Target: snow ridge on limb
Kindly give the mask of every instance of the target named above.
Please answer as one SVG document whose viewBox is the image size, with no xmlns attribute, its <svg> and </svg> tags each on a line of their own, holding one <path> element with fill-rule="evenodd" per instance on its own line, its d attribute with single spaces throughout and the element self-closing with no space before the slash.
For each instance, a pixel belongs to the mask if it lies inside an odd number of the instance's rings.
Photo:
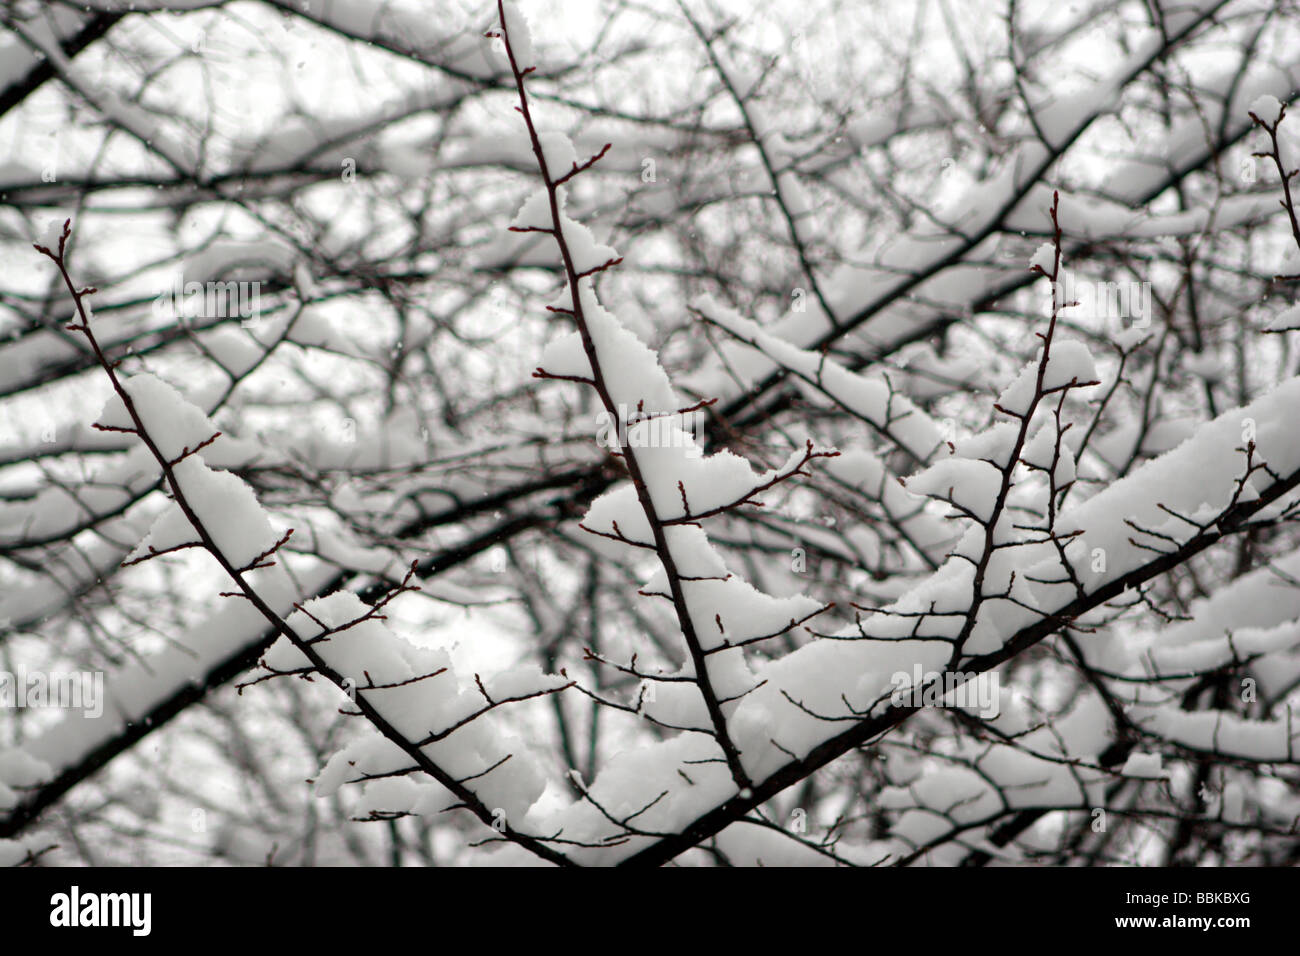
<svg viewBox="0 0 1300 956">
<path fill-rule="evenodd" d="M 1075 616 L 1073 628 L 1061 628 L 1064 646 L 1080 669 L 1093 677 L 1067 712 L 1045 720 L 1032 701 L 1006 699 L 997 718 L 984 724 L 993 739 L 961 738 L 939 760 L 908 760 L 885 797 L 900 816 L 880 850 L 897 854 L 900 863 L 983 865 L 993 858 L 1017 859 L 1006 846 L 1048 811 L 1094 814 L 1098 808 L 1115 808 L 1117 792 L 1133 793 L 1132 782 L 1161 777 L 1160 755 L 1207 756 L 1237 764 L 1298 762 L 1300 738 L 1286 697 L 1300 680 L 1300 554 L 1292 553 L 1241 577 L 1191 606 L 1189 619 L 1150 633 L 1098 635 L 1087 624 L 1105 610 Z M 1211 450 L 1229 448 L 1243 422 L 1261 424 L 1260 443 L 1274 466 L 1295 469 L 1300 462 L 1285 449 L 1286 410 L 1300 395 L 1300 382 L 1293 380 L 1251 406 L 1226 413 L 1179 447 L 1065 515 L 1070 523 L 1090 528 L 1079 573 L 1090 589 L 1101 582 L 1119 608 L 1141 602 L 1142 567 L 1168 563 L 1151 557 L 1150 537 L 1135 533 L 1144 516 L 1163 515 L 1161 548 L 1184 558 L 1227 533 L 1248 532 L 1296 512 L 1296 472 L 1259 490 L 1269 505 L 1241 490 L 1244 483 L 1272 473 L 1260 464 L 1213 469 L 1204 488 L 1189 478 L 1196 464 L 1216 459 Z M 1203 707 L 1201 692 L 1232 677 L 1257 696 L 1249 719 L 1226 707 Z M 1248 824 L 1231 785 L 1205 811 L 1229 827 Z M 1250 825 L 1280 836 L 1293 834 L 1293 817 L 1260 804 Z M 1089 559 L 1097 553 L 1120 562 L 1112 574 Z M 1245 461 L 1243 448 L 1217 459 Z M 1197 523 L 1168 519 L 1200 511 Z M 1158 807 L 1139 811 L 1159 818 L 1170 813 Z M 1050 589 L 1058 592 L 1072 586 L 1058 580 Z M 1116 591 L 1116 575 L 1132 585 Z"/>
<path fill-rule="evenodd" d="M 746 462 L 727 452 L 702 456 L 689 429 L 690 416 L 702 406 L 683 407 L 655 355 L 599 303 L 593 278 L 621 261 L 615 250 L 596 242 L 588 229 L 566 215 L 564 184 L 599 161 L 605 150 L 581 162 L 564 134 L 539 130 L 526 93 L 526 76 L 536 68 L 519 53 L 532 48 L 519 35 L 518 19 L 503 0 L 498 1 L 501 34 L 519 94 L 520 107 L 544 188 L 525 203 L 511 229 L 550 235 L 558 246 L 566 282 L 566 296 L 550 310 L 571 318 L 578 340 L 569 339 L 567 351 L 547 354 L 554 368 L 539 368 L 535 376 L 578 381 L 595 389 L 606 416 L 617 425 L 609 450 L 625 465 L 630 481 L 594 502 L 580 527 L 590 533 L 655 553 L 661 566 L 641 593 L 666 599 L 674 609 L 688 658 L 675 683 L 688 685 L 697 697 L 678 701 L 675 725 L 712 739 L 703 759 L 723 759 L 735 790 L 746 793 L 752 781 L 728 715 L 758 684 L 745 658 L 744 647 L 781 635 L 823 610 L 817 602 L 801 598 L 778 599 L 762 595 L 730 573 L 698 524 L 702 520 L 752 502 L 756 495 L 800 474 L 811 461 L 838 453 L 815 450 L 811 440 L 782 466 L 757 477 Z M 650 682 L 661 678 L 636 671 L 634 661 L 622 669 Z M 643 713 L 644 699 L 630 709 Z"/>
<path fill-rule="evenodd" d="M 1035 585 L 1038 608 L 1023 608 L 997 621 L 999 650 L 963 660 L 962 671 L 976 675 L 994 668 L 1088 613 L 1127 594 L 1227 537 L 1248 530 L 1252 521 L 1267 521 L 1271 513 L 1295 510 L 1295 489 L 1300 486 L 1300 451 L 1288 439 L 1290 418 L 1300 398 L 1300 379 L 1293 379 L 1246 407 L 1223 414 L 1178 448 L 1140 467 L 1129 477 L 1061 515 L 1059 527 L 1078 527 L 1107 551 L 1109 570 L 1085 581 L 1085 592 L 1078 596 L 1069 580 L 1055 580 Z M 915 708 L 888 706 L 888 680 L 877 670 L 875 690 L 864 699 L 876 702 L 869 712 L 818 715 L 821 731 L 809 734 L 807 747 L 756 785 L 753 798 L 700 806 L 698 816 L 686 822 L 680 834 L 654 841 L 628 857 L 630 863 L 659 863 L 722 830 L 764 801 L 855 747 L 871 741 L 914 714 Z M 862 673 L 872 658 L 887 671 L 908 671 L 914 662 L 937 670 L 943 659 L 933 652 L 927 654 L 911 632 L 918 614 L 942 621 L 940 599 L 953 591 L 949 584 L 956 558 L 884 614 L 863 620 L 860 642 L 817 642 L 776 661 L 762 673 L 774 684 L 787 675 Z M 1188 526 L 1156 553 L 1135 540 L 1127 515 L 1161 513 L 1162 508 L 1198 510 L 1201 503 L 1210 506 L 1201 526 Z M 1247 496 L 1241 489 L 1248 469 L 1221 469 L 1202 480 L 1201 463 L 1229 457 L 1245 418 L 1257 424 L 1260 448 L 1271 449 L 1269 471 L 1254 469 L 1255 490 Z M 1061 560 L 1038 548 L 1024 550 L 1042 563 L 1025 574 L 1060 574 Z M 767 685 L 744 703 L 747 708 L 770 702 Z M 787 746 L 794 722 L 783 722 L 781 743 Z M 803 701 L 799 712 L 811 717 Z M 1190 737 L 1193 729 L 1178 727 Z M 834 696 L 823 689 L 821 699 Z"/>
<path fill-rule="evenodd" d="M 216 561 L 238 589 L 222 595 L 245 600 L 281 638 L 264 662 L 268 677 L 320 675 L 344 692 L 377 733 L 350 748 L 348 756 L 331 762 L 322 776 L 322 790 L 328 792 L 356 767 L 362 781 L 388 779 L 423 772 L 452 794 L 455 806 L 469 810 L 500 839 L 512 841 L 551 862 L 566 866 L 568 858 L 548 843 L 513 827 L 542 792 L 542 775 L 531 761 L 504 748 L 511 738 L 500 729 L 475 723 L 498 707 L 563 690 L 571 685 L 555 678 L 520 682 L 509 675 L 489 688 L 475 675 L 478 697 L 471 704 L 456 684 L 440 693 L 425 691 L 424 682 L 450 675 L 444 656 L 414 648 L 382 625 L 382 608 L 399 594 L 413 590 L 414 564 L 399 586 L 369 608 L 355 596 L 341 591 L 304 605 L 294 604 L 297 613 L 288 617 L 268 599 L 255 572 L 276 567 L 276 556 L 292 536 L 292 528 L 277 539 L 251 490 L 232 474 L 211 471 L 198 455 L 221 436 L 216 431 L 206 435 L 206 418 L 157 378 L 123 379 L 100 347 L 85 300 L 97 290 L 75 285 L 64 258 L 72 226 L 68 219 L 59 233 L 34 247 L 54 263 L 74 303 L 76 319 L 67 329 L 83 335 L 115 391 L 100 428 L 136 435 L 162 470 L 175 510 L 164 510 L 144 543 L 141 561 L 186 548 L 201 547 Z"/>
<path fill-rule="evenodd" d="M 970 508 L 971 530 L 945 566 L 891 607 L 859 620 L 856 628 L 796 650 L 760 671 L 766 683 L 741 703 L 734 720 L 755 735 L 741 737 L 758 755 L 758 740 L 769 739 L 768 761 L 750 797 L 708 802 L 723 789 L 696 776 L 691 787 L 678 786 L 661 770 L 651 780 L 652 756 L 644 752 L 614 763 L 625 774 L 640 771 L 647 794 L 661 788 L 681 802 L 670 811 L 656 807 L 637 818 L 645 841 L 625 858 L 632 863 L 662 862 L 719 832 L 786 787 L 915 714 L 915 707 L 891 705 L 889 674 L 914 670 L 941 672 L 958 660 L 965 673 L 983 673 L 1230 535 L 1294 509 L 1293 491 L 1300 483 L 1300 450 L 1286 440 L 1286 419 L 1300 392 L 1300 380 L 1292 380 L 1248 407 L 1222 415 L 1184 444 L 1088 500 L 1058 514 L 1050 504 L 1063 489 L 1061 403 L 1043 401 L 1087 384 L 1088 362 L 1068 348 L 1056 353 L 1064 362 L 1055 372 L 1046 340 L 1028 404 L 1008 400 L 1007 413 L 1017 420 L 1011 441 L 992 441 L 972 449 L 995 475 L 1009 474 L 1020 458 L 1030 476 L 1024 481 L 987 492 L 1004 500 L 982 519 Z M 1109 752 L 1105 719 L 1093 709 L 1079 718 L 1072 746 L 1100 758 Z M 1089 798 L 1094 777 L 1051 774 L 1037 797 L 1063 801 Z M 1134 536 L 1135 526 L 1163 513 L 1196 517 L 1176 530 L 1150 528 L 1165 536 L 1160 550 Z M 936 832 L 911 829 L 925 814 L 907 816 L 897 845 L 884 849 L 900 861 Z M 1017 511 L 1035 503 L 1038 520 L 1023 528 L 1000 520 L 1012 493 L 1023 486 Z M 1037 753 L 1017 756 L 1007 750 L 1000 758 L 1012 783 L 1039 769 Z M 1046 732 L 1033 743 L 1044 759 L 1058 760 L 1059 744 Z M 984 562 L 984 587 L 972 589 L 974 572 Z M 1242 423 L 1248 422 L 1254 440 L 1240 447 Z M 953 791 L 939 780 L 933 791 L 936 801 Z M 1108 556 L 1102 564 L 1085 561 L 1098 547 Z M 1036 424 L 1051 440 L 1027 439 Z M 1196 463 L 1223 462 L 1209 472 Z"/>
<path fill-rule="evenodd" d="M 1003 232 L 1025 230 L 1052 195 L 1042 181 L 1048 170 L 1094 122 L 1117 107 L 1116 94 L 1212 19 L 1229 0 L 1198 0 L 1162 12 L 1162 33 L 1155 32 L 1109 75 L 1095 80 L 1088 89 L 1062 98 L 1034 112 L 1046 139 L 1030 138 L 1018 144 L 990 176 L 973 184 L 953 207 L 962 213 L 948 223 L 921 216 L 915 227 L 891 242 L 869 264 L 843 264 L 823 282 L 830 311 L 818 310 L 787 315 L 766 329 L 772 336 L 813 352 L 845 343 L 851 334 L 863 341 L 857 347 L 866 362 L 891 353 L 941 323 L 944 307 L 958 312 L 986 299 L 1002 280 L 996 270 L 966 268 L 982 244 Z M 749 390 L 722 399 L 730 412 L 753 403 L 786 380 L 788 372 L 782 366 L 755 380 Z M 912 297 L 943 304 L 943 308 L 914 306 Z M 1143 183 L 1153 178 L 1150 164 L 1140 169 Z M 1115 183 L 1130 183 L 1128 175 L 1114 177 Z M 1176 151 L 1169 156 L 1171 165 L 1181 160 Z"/>
<path fill-rule="evenodd" d="M 692 303 L 692 310 L 704 321 L 723 330 L 736 341 L 746 345 L 811 389 L 824 395 L 848 413 L 868 423 L 873 429 L 919 462 L 927 462 L 943 442 L 942 432 L 938 424 L 906 397 L 895 393 L 884 375 L 861 375 L 847 369 L 823 352 L 801 349 L 706 295 Z"/>
</svg>

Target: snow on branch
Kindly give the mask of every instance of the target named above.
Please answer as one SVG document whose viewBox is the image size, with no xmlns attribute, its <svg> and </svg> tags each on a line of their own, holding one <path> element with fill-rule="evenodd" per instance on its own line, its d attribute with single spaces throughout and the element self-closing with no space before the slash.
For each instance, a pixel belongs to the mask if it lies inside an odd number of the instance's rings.
<svg viewBox="0 0 1300 956">
<path fill-rule="evenodd" d="M 744 461 L 726 452 L 700 457 L 691 439 L 680 430 L 666 440 L 644 441 L 650 418 L 678 416 L 682 406 L 655 355 L 599 303 L 593 278 L 622 261 L 614 250 L 595 241 L 589 230 L 566 215 L 564 183 L 592 167 L 605 151 L 579 164 L 573 146 L 561 132 L 539 130 L 526 90 L 531 48 L 507 3 L 498 0 L 501 33 L 519 94 L 519 107 L 539 168 L 543 186 L 522 207 L 511 228 L 546 232 L 557 242 L 566 279 L 567 298 L 557 309 L 576 325 L 576 337 L 568 338 L 573 357 L 561 362 L 550 356 L 552 368 L 542 373 L 591 384 L 608 416 L 620 425 L 613 452 L 626 466 L 630 483 L 597 499 L 581 525 L 591 533 L 655 551 L 662 568 L 641 592 L 671 601 L 688 655 L 689 672 L 702 703 L 701 723 L 715 743 L 738 791 L 748 790 L 751 780 L 725 711 L 755 688 L 742 648 L 753 641 L 782 634 L 815 612 L 815 603 L 790 599 L 753 600 L 759 594 L 727 573 L 704 534 L 674 534 L 674 526 L 689 524 L 735 509 L 771 487 L 800 474 L 810 461 L 836 453 L 815 451 L 811 442 L 779 469 L 757 478 Z M 732 653 L 710 655 L 727 632 L 728 623 L 740 633 L 725 643 Z"/>
<path fill-rule="evenodd" d="M 414 773 L 426 775 L 494 832 L 490 839 L 512 840 L 553 863 L 568 863 L 567 858 L 545 840 L 516 828 L 543 789 L 540 773 L 526 755 L 507 750 L 511 736 L 501 727 L 488 728 L 478 720 L 498 706 L 562 691 L 570 682 L 529 674 L 530 691 L 519 692 L 520 674 L 505 678 L 511 689 L 493 698 L 476 677 L 477 689 L 488 705 L 464 707 L 459 702 L 476 697 L 459 689 L 454 681 L 440 693 L 425 693 L 425 680 L 448 674 L 446 654 L 420 651 L 382 625 L 381 604 L 368 608 L 354 595 L 341 591 L 299 607 L 296 615 L 283 617 L 261 592 L 255 572 L 271 567 L 293 529 L 277 539 L 251 490 L 232 474 L 210 471 L 198 454 L 215 439 L 200 411 L 156 379 L 123 379 L 100 347 L 86 299 L 96 291 L 74 285 L 65 257 L 71 222 L 35 248 L 55 265 L 73 301 L 78 319 L 67 327 L 83 335 L 115 391 L 100 425 L 137 435 L 162 470 L 175 508 L 158 519 L 142 547 L 149 558 L 194 546 L 206 550 L 238 588 L 230 596 L 244 599 L 281 637 L 268 653 L 267 669 L 274 674 L 318 675 L 344 692 L 376 733 L 352 745 L 326 768 L 319 783 L 325 793 L 343 780 L 344 768 L 360 768 L 361 780 Z M 398 589 L 412 591 L 409 574 Z"/>
</svg>

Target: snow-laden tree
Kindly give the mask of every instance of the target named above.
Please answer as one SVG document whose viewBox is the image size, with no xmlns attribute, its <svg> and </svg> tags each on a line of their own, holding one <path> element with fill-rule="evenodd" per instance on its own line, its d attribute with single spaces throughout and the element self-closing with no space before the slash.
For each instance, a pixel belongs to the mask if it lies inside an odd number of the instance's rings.
<svg viewBox="0 0 1300 956">
<path fill-rule="evenodd" d="M 1300 741 L 1300 491 L 1295 286 L 1300 236 L 1291 187 L 1300 160 L 1286 107 L 1300 86 L 1300 10 L 1265 2 L 893 4 L 471 3 L 440 21 L 412 2 L 105 2 L 5 3 L 0 68 L 0 219 L 7 262 L 0 297 L 0 853 L 3 862 L 430 862 L 915 864 L 1296 862 Z"/>
</svg>

